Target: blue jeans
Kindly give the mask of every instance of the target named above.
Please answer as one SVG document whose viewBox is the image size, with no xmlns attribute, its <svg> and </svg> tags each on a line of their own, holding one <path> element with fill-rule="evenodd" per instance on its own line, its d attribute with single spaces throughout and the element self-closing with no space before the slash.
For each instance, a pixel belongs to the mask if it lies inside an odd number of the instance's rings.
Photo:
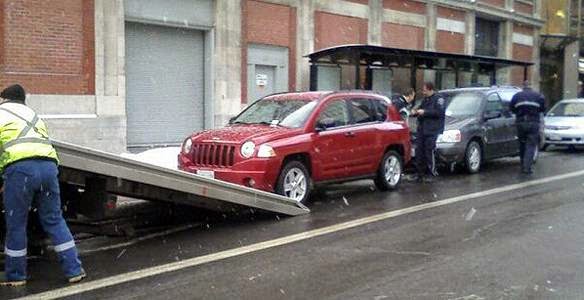
<svg viewBox="0 0 584 300">
<path fill-rule="evenodd" d="M 30 159 L 17 162 L 10 165 L 3 172 L 4 186 L 4 201 L 6 225 L 5 260 L 6 280 L 23 280 L 27 278 L 26 271 L 27 239 L 27 223 L 29 210 L 34 202 L 38 210 L 40 222 L 44 230 L 51 238 L 66 277 L 73 277 L 82 273 L 81 263 L 78 257 L 78 252 L 69 229 L 62 215 L 59 184 L 58 179 L 58 169 L 55 162 L 37 159 Z"/>
<path fill-rule="evenodd" d="M 517 128 L 518 138 L 520 145 L 520 157 L 522 173 L 523 172 L 529 173 L 532 172 L 532 168 L 534 161 L 536 148 L 539 146 L 539 127 L 540 127 L 538 122 L 517 122 Z"/>
</svg>

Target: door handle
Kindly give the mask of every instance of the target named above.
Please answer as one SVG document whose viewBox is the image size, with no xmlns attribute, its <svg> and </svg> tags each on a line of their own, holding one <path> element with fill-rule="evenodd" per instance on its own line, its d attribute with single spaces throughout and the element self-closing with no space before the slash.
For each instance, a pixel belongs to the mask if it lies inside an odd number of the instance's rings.
<svg viewBox="0 0 584 300">
<path fill-rule="evenodd" d="M 346 132 L 345 135 L 347 137 L 355 137 L 355 133 L 351 131 L 350 132 Z"/>
</svg>

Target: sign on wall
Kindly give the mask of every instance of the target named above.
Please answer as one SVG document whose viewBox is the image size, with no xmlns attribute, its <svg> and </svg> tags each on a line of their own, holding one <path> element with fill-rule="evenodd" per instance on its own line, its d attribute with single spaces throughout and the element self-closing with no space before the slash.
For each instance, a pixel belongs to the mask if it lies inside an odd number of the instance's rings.
<svg viewBox="0 0 584 300">
<path fill-rule="evenodd" d="M 256 85 L 260 87 L 263 87 L 267 85 L 268 83 L 268 75 L 266 74 L 256 74 Z"/>
</svg>

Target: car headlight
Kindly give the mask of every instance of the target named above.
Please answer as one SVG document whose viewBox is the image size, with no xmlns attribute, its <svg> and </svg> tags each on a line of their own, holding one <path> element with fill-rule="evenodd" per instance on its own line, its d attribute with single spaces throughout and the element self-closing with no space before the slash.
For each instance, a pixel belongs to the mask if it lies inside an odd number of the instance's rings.
<svg viewBox="0 0 584 300">
<path fill-rule="evenodd" d="M 253 142 L 249 141 L 243 144 L 240 151 L 241 155 L 245 158 L 250 158 L 253 156 L 255 149 L 255 145 Z"/>
<path fill-rule="evenodd" d="M 276 154 L 274 150 L 271 146 L 267 145 L 264 144 L 259 147 L 257 157 L 262 158 L 267 158 L 276 156 Z"/>
<path fill-rule="evenodd" d="M 437 141 L 437 143 L 456 143 L 461 142 L 462 138 L 462 136 L 460 130 L 448 130 L 443 132 L 443 134 L 439 135 Z"/>
<path fill-rule="evenodd" d="M 192 141 L 190 137 L 184 141 L 182 148 L 182 152 L 186 154 L 191 152 L 192 148 Z"/>
</svg>

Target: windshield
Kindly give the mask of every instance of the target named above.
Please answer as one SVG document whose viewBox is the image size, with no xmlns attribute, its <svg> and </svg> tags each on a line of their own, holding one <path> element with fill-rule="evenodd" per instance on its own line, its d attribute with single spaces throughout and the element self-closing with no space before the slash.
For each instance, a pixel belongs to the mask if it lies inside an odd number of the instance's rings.
<svg viewBox="0 0 584 300">
<path fill-rule="evenodd" d="M 548 114 L 548 116 L 569 117 L 579 117 L 584 116 L 584 103 L 560 103 L 558 104 L 552 108 Z"/>
<path fill-rule="evenodd" d="M 481 100 L 482 98 L 480 94 L 474 93 L 461 93 L 453 96 L 449 102 L 446 111 L 446 115 L 453 117 L 466 116 L 473 115 L 477 114 L 480 108 Z"/>
<path fill-rule="evenodd" d="M 294 100 L 260 100 L 251 105 L 250 107 L 233 120 L 232 124 L 255 124 L 278 125 L 293 128 L 298 128 L 304 125 L 304 124 L 316 106 L 316 101 Z"/>
<path fill-rule="evenodd" d="M 503 102 L 509 102 L 511 101 L 513 96 L 519 92 L 519 90 L 505 90 L 503 91 L 499 91 L 499 94 Z"/>
</svg>

